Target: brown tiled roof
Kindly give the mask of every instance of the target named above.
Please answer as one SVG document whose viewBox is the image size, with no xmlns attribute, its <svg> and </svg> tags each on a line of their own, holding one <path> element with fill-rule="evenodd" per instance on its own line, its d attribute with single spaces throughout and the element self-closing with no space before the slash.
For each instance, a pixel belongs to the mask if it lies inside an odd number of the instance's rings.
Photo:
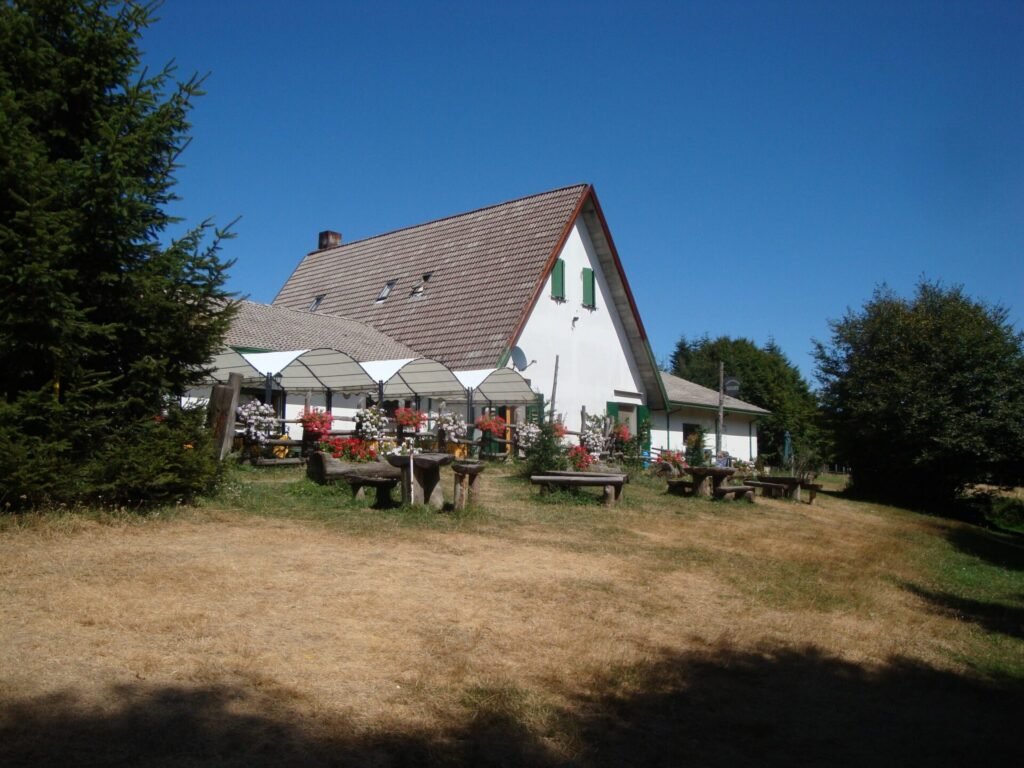
<svg viewBox="0 0 1024 768">
<path fill-rule="evenodd" d="M 545 267 L 567 231 L 590 186 L 578 184 L 307 254 L 273 301 L 275 306 L 305 311 L 317 295 L 324 295 L 317 314 L 326 313 L 359 320 L 456 370 L 496 366 L 545 273 Z M 376 300 L 388 281 L 396 281 L 390 295 L 379 304 Z M 422 286 L 422 296 L 412 295 L 418 285 Z"/>
<path fill-rule="evenodd" d="M 298 310 L 246 301 L 241 301 L 225 341 L 228 346 L 269 351 L 288 351 L 302 349 L 328 348 L 340 350 L 361 362 L 376 360 L 413 358 L 421 356 L 412 349 L 365 324 L 351 319 L 302 310 Z"/>
<path fill-rule="evenodd" d="M 688 405 L 703 408 L 718 408 L 718 392 L 714 390 L 662 371 L 660 373 L 669 402 L 673 405 Z M 724 398 L 724 408 L 729 411 L 750 413 L 756 415 L 763 415 L 771 412 L 727 395 Z"/>
</svg>

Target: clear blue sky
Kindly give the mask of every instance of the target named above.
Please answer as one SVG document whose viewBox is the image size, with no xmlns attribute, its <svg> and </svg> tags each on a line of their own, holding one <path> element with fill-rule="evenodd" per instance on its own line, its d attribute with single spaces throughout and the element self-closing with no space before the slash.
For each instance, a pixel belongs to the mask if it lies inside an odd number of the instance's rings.
<svg viewBox="0 0 1024 768">
<path fill-rule="evenodd" d="M 773 338 L 810 379 L 812 338 L 827 338 L 828 320 L 861 305 L 881 281 L 907 296 L 920 277 L 962 284 L 971 296 L 1006 305 L 1018 329 L 1024 316 L 1024 2 L 1004 2 L 420 2 L 315 2 L 311 0 L 167 0 L 142 42 L 151 66 L 175 59 L 182 75 L 210 72 L 206 93 L 194 112 L 193 142 L 182 159 L 175 212 L 193 223 L 212 215 L 221 225 L 241 215 L 225 255 L 235 259 L 230 288 L 268 303 L 322 229 L 339 229 L 349 241 L 576 182 L 594 183 L 658 360 L 666 361 L 680 335 L 743 336 L 761 344 Z"/>
</svg>

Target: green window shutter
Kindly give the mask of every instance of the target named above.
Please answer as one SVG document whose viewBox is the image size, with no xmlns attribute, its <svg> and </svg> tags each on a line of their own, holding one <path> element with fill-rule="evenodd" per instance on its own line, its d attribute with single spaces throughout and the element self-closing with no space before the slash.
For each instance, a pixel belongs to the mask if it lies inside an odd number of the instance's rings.
<svg viewBox="0 0 1024 768">
<path fill-rule="evenodd" d="M 643 439 L 643 449 L 649 452 L 651 447 L 650 410 L 648 406 L 640 404 L 637 408 L 637 414 L 638 434 L 642 435 Z"/>
<path fill-rule="evenodd" d="M 551 295 L 553 299 L 565 300 L 565 265 L 564 260 L 558 259 L 553 267 L 551 279 L 552 289 Z"/>
<path fill-rule="evenodd" d="M 594 270 L 589 268 L 584 268 L 582 276 L 583 286 L 583 306 L 591 308 L 596 307 L 595 292 L 595 279 Z"/>
<path fill-rule="evenodd" d="M 606 402 L 606 412 L 613 420 L 617 421 L 619 414 L 619 404 L 615 402 Z"/>
</svg>

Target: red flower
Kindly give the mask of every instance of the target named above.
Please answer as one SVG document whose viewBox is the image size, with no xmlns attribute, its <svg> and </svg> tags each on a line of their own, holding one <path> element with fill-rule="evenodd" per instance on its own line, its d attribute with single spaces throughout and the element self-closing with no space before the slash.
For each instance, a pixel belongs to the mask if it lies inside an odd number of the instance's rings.
<svg viewBox="0 0 1024 768">
<path fill-rule="evenodd" d="M 554 421 L 552 425 L 553 429 L 553 433 L 556 438 L 560 438 L 564 437 L 567 433 L 567 429 L 563 423 L 558 421 Z"/>
<path fill-rule="evenodd" d="M 310 433 L 314 437 L 327 434 L 330 430 L 333 422 L 333 417 L 331 413 L 327 411 L 319 411 L 314 409 L 305 411 L 300 419 L 300 421 L 305 431 Z"/>
<path fill-rule="evenodd" d="M 320 449 L 331 453 L 333 457 L 348 461 L 363 462 L 376 460 L 377 452 L 368 442 L 357 438 L 348 438 L 335 437 L 320 442 Z"/>
<path fill-rule="evenodd" d="M 577 471 L 586 471 L 594 462 L 594 458 L 583 445 L 577 445 L 570 448 L 568 455 L 569 460 L 573 467 Z"/>
<path fill-rule="evenodd" d="M 494 415 L 481 415 L 475 422 L 475 426 L 482 431 L 487 432 L 497 437 L 503 436 L 507 428 L 506 422 L 502 417 Z"/>
<path fill-rule="evenodd" d="M 400 408 L 396 410 L 394 417 L 397 424 L 406 427 L 410 427 L 417 430 L 424 424 L 427 418 L 426 414 L 413 408 Z"/>
</svg>

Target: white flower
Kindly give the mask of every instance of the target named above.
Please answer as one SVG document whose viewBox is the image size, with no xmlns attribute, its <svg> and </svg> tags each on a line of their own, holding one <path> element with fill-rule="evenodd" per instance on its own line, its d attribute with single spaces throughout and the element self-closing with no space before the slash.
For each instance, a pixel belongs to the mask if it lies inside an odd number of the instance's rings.
<svg viewBox="0 0 1024 768">
<path fill-rule="evenodd" d="M 466 422 L 462 416 L 456 413 L 446 412 L 441 412 L 436 419 L 436 427 L 439 429 L 444 429 L 449 438 L 462 438 L 466 436 L 467 432 Z"/>
<path fill-rule="evenodd" d="M 362 439 L 369 440 L 377 440 L 382 437 L 387 421 L 387 417 L 385 413 L 381 408 L 372 406 L 361 410 L 355 415 L 355 428 L 357 433 Z"/>
<path fill-rule="evenodd" d="M 251 442 L 264 443 L 268 438 L 269 433 L 277 424 L 276 414 L 271 404 L 264 404 L 254 398 L 248 403 L 238 407 L 236 411 L 237 416 L 245 425 L 245 438 Z"/>
<path fill-rule="evenodd" d="M 405 456 L 417 455 L 421 452 L 416 446 L 412 440 L 404 440 L 388 452 L 390 455 Z"/>
</svg>

